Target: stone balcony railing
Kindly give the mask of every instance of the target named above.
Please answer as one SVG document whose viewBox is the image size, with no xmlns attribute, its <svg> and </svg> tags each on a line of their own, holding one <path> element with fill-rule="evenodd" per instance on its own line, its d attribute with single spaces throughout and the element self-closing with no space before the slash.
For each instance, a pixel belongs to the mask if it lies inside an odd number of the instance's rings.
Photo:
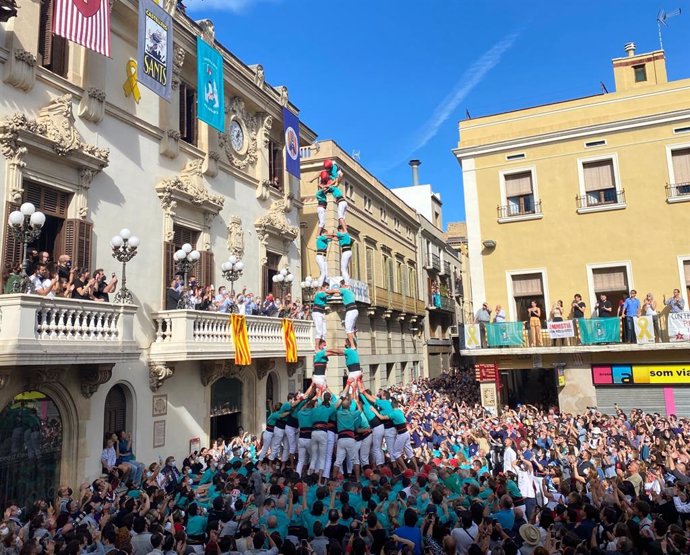
<svg viewBox="0 0 690 555">
<path fill-rule="evenodd" d="M 0 296 L 0 365 L 85 364 L 104 364 L 139 359 L 140 350 L 134 339 L 134 318 L 137 306 L 68 299 L 51 299 L 35 295 L 13 294 Z"/>
<path fill-rule="evenodd" d="M 235 348 L 232 339 L 231 327 L 229 314 L 187 310 L 170 310 L 153 313 L 152 318 L 156 327 L 155 339 L 150 348 L 151 359 L 172 362 L 176 361 L 224 359 L 234 356 Z M 246 320 L 250 350 L 253 358 L 285 357 L 285 349 L 281 319 L 258 316 L 248 316 Z M 313 324 L 310 320 L 294 320 L 293 322 L 299 356 L 311 355 L 314 351 Z"/>
</svg>

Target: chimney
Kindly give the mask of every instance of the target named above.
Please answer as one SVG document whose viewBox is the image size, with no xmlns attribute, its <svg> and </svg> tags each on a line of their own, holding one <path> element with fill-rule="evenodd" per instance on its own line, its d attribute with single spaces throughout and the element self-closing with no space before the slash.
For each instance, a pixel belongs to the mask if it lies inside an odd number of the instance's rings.
<svg viewBox="0 0 690 555">
<path fill-rule="evenodd" d="M 421 160 L 409 160 L 409 164 L 412 169 L 412 182 L 413 186 L 419 185 L 419 167 L 421 164 Z"/>
<path fill-rule="evenodd" d="M 635 56 L 635 52 L 636 46 L 634 42 L 630 42 L 625 45 L 624 49 L 628 56 L 628 57 L 632 57 Z"/>
</svg>

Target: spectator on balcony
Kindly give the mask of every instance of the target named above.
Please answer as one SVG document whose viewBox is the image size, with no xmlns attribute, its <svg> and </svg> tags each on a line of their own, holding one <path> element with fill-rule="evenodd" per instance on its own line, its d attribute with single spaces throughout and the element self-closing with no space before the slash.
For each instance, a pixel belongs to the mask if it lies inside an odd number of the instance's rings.
<svg viewBox="0 0 690 555">
<path fill-rule="evenodd" d="M 681 297 L 679 289 L 674 289 L 672 298 L 667 299 L 664 293 L 663 299 L 664 305 L 670 307 L 670 313 L 679 313 L 684 311 L 685 305 L 685 300 Z"/>
<path fill-rule="evenodd" d="M 550 313 L 550 317 L 552 322 L 563 322 L 563 316 L 564 306 L 562 300 L 558 300 L 553 306 Z M 566 340 L 562 338 L 558 338 L 553 340 L 552 341 L 552 345 L 556 346 L 565 344 Z"/>
<path fill-rule="evenodd" d="M 542 346 L 541 321 L 542 312 L 538 306 L 536 301 L 532 300 L 528 309 L 529 323 L 529 343 L 530 347 Z"/>
<path fill-rule="evenodd" d="M 83 300 L 94 300 L 94 291 L 96 283 L 95 279 L 91 278 L 89 270 L 84 268 L 80 268 L 75 272 L 74 287 L 71 298 Z"/>
<path fill-rule="evenodd" d="M 623 313 L 625 320 L 625 343 L 636 343 L 636 338 L 634 326 L 634 318 L 640 315 L 641 305 L 640 300 L 636 297 L 637 293 L 636 290 L 631 290 L 630 295 L 625 301 L 623 307 Z"/>
<path fill-rule="evenodd" d="M 16 286 L 19 290 L 22 279 L 22 263 L 17 263 L 12 267 L 6 267 L 6 271 L 3 276 L 4 286 L 4 294 L 10 294 L 14 292 Z M 15 285 L 16 282 L 19 285 Z"/>
<path fill-rule="evenodd" d="M 660 342 L 661 340 L 659 324 L 659 320 L 656 301 L 653 297 L 653 293 L 648 293 L 645 298 L 642 307 L 642 313 L 646 316 L 651 316 L 655 335 L 655 342 Z"/>
<path fill-rule="evenodd" d="M 586 303 L 582 300 L 582 296 L 579 294 L 575 294 L 573 300 L 571 304 L 572 317 L 575 319 L 584 318 L 585 316 Z"/>
<path fill-rule="evenodd" d="M 505 311 L 500 304 L 496 305 L 494 313 L 494 323 L 503 323 L 507 320 L 506 319 Z"/>
<path fill-rule="evenodd" d="M 601 293 L 598 301 L 596 305 L 596 313 L 599 318 L 605 318 L 614 316 L 611 302 L 607 299 L 607 295 L 605 293 Z"/>
<path fill-rule="evenodd" d="M 39 252 L 34 249 L 32 249 L 27 270 L 27 274 L 32 275 L 35 271 L 36 267 L 40 264 L 48 265 L 50 261 L 50 254 L 44 250 Z"/>
<path fill-rule="evenodd" d="M 171 282 L 166 294 L 166 310 L 173 310 L 177 309 L 181 296 L 179 288 L 179 282 L 177 278 L 174 278 Z"/>
<path fill-rule="evenodd" d="M 110 283 L 107 283 L 107 278 L 103 269 L 97 269 L 94 274 L 95 285 L 94 287 L 93 294 L 94 300 L 101 302 L 109 302 L 109 294 L 114 292 L 117 287 L 118 281 L 114 273 L 111 274 L 111 279 Z"/>
<path fill-rule="evenodd" d="M 212 285 L 208 285 L 202 288 L 196 288 L 196 294 L 199 300 L 195 306 L 195 310 L 208 311 L 213 309 L 213 301 L 215 297 L 215 292 Z"/>
<path fill-rule="evenodd" d="M 484 302 L 481 308 L 477 312 L 475 316 L 475 323 L 479 324 L 480 330 L 481 344 L 484 349 L 486 346 L 486 325 L 490 323 L 491 317 L 491 311 L 488 306 L 488 302 Z"/>
<path fill-rule="evenodd" d="M 40 263 L 35 266 L 34 274 L 30 276 L 31 287 L 30 293 L 42 296 L 47 296 L 52 293 L 54 284 L 57 280 L 50 279 L 46 264 Z"/>
<path fill-rule="evenodd" d="M 72 268 L 72 263 L 71 258 L 68 254 L 59 255 L 57 269 L 58 274 L 61 279 L 69 279 L 70 272 Z"/>
<path fill-rule="evenodd" d="M 254 297 L 254 295 L 250 293 L 248 296 L 246 311 L 246 315 L 250 316 L 251 315 L 260 315 L 261 299 L 259 296 Z"/>
<path fill-rule="evenodd" d="M 271 317 L 275 316 L 278 313 L 279 309 L 275 301 L 273 294 L 269 293 L 266 297 L 261 307 L 261 315 Z"/>
<path fill-rule="evenodd" d="M 437 286 L 436 284 L 432 285 L 432 306 L 435 308 L 441 308 L 441 296 Z"/>
</svg>

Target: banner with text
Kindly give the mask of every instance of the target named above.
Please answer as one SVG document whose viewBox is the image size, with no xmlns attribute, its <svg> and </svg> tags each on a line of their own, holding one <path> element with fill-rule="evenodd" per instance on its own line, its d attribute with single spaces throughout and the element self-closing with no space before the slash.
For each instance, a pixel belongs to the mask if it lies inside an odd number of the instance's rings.
<svg viewBox="0 0 690 555">
<path fill-rule="evenodd" d="M 142 84 L 169 102 L 172 97 L 172 75 L 173 25 L 171 16 L 161 7 L 152 0 L 140 0 L 139 9 L 138 43 L 137 66 L 138 71 L 137 80 Z"/>
<path fill-rule="evenodd" d="M 481 332 L 479 324 L 465 324 L 464 328 L 465 348 L 468 349 L 481 349 Z"/>
<path fill-rule="evenodd" d="M 588 345 L 610 343 L 620 343 L 620 320 L 617 318 L 595 318 L 589 319 L 581 318 L 577 320 L 581 343 L 584 345 Z"/>
<path fill-rule="evenodd" d="M 690 341 L 690 312 L 682 312 L 678 313 L 669 313 L 667 321 L 669 338 L 670 342 L 686 342 Z"/>
<path fill-rule="evenodd" d="M 502 323 L 495 323 L 487 324 L 487 338 L 489 347 L 519 346 L 523 346 L 524 342 L 524 333 L 525 328 L 523 322 L 504 322 Z"/>
<path fill-rule="evenodd" d="M 655 343 L 655 333 L 652 316 L 641 316 L 634 318 L 635 331 L 637 344 L 642 344 Z"/>
<path fill-rule="evenodd" d="M 550 339 L 554 339 L 571 338 L 575 337 L 575 333 L 574 324 L 572 320 L 568 320 L 564 321 L 548 321 L 547 326 Z"/>
<path fill-rule="evenodd" d="M 592 377 L 594 386 L 619 385 L 659 385 L 690 384 L 690 365 L 670 364 L 662 364 L 658 365 L 652 364 L 642 365 L 619 364 L 615 365 L 592 365 Z"/>
<path fill-rule="evenodd" d="M 198 119 L 206 123 L 220 132 L 224 132 L 225 113 L 224 108 L 224 91 L 223 60 L 221 54 L 213 47 L 197 36 L 197 90 Z"/>
</svg>

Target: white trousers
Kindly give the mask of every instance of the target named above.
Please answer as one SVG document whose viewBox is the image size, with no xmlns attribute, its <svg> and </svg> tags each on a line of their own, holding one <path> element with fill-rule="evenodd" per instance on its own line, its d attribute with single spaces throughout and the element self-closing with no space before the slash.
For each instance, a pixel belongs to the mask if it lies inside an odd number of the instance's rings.
<svg viewBox="0 0 690 555">
<path fill-rule="evenodd" d="M 315 331 L 315 335 L 316 339 L 326 339 L 326 333 L 325 314 L 321 312 L 312 312 L 312 319 L 314 323 Z"/>
<path fill-rule="evenodd" d="M 345 218 L 345 214 L 348 207 L 348 205 L 347 201 L 342 201 L 338 202 L 337 205 L 338 219 L 343 219 Z"/>
<path fill-rule="evenodd" d="M 359 451 L 360 463 L 362 467 L 364 467 L 370 464 L 370 456 L 373 439 L 373 435 L 371 433 L 359 442 Z"/>
<path fill-rule="evenodd" d="M 282 443 L 285 438 L 285 429 L 275 427 L 271 445 L 271 452 L 269 456 L 269 460 L 273 461 L 277 458 L 281 448 Z"/>
<path fill-rule="evenodd" d="M 413 455 L 413 451 L 411 445 L 409 432 L 407 431 L 401 434 L 397 434 L 393 455 L 393 460 L 397 460 L 404 455 L 407 458 L 411 458 Z"/>
<path fill-rule="evenodd" d="M 309 472 L 312 473 L 316 471 L 324 469 L 325 463 L 326 452 L 328 441 L 328 433 L 324 430 L 313 430 L 310 445 L 310 457 Z"/>
<path fill-rule="evenodd" d="M 349 250 L 341 253 L 341 275 L 345 282 L 345 283 L 349 283 L 350 277 L 349 270 L 349 266 L 350 260 L 352 256 L 352 252 L 353 251 Z"/>
<path fill-rule="evenodd" d="M 318 222 L 319 228 L 325 228 L 326 220 L 326 207 L 322 206 L 318 206 L 317 209 Z"/>
<path fill-rule="evenodd" d="M 316 254 L 316 262 L 320 272 L 319 279 L 319 285 L 323 285 L 327 277 L 327 260 L 325 255 L 321 254 Z"/>
<path fill-rule="evenodd" d="M 372 429 L 372 442 L 371 447 L 373 454 L 374 462 L 376 466 L 380 466 L 384 464 L 385 460 L 382 445 L 384 437 L 384 431 L 385 429 L 383 424 L 380 424 Z"/>
<path fill-rule="evenodd" d="M 384 428 L 384 438 L 385 442 L 386 450 L 391 460 L 395 460 L 393 457 L 397 435 L 397 431 L 394 426 L 391 428 Z"/>
<path fill-rule="evenodd" d="M 309 458 L 309 454 L 312 440 L 309 438 L 298 438 L 298 460 L 296 468 L 296 472 L 301 475 L 303 469 Z"/>
<path fill-rule="evenodd" d="M 264 430 L 262 437 L 263 446 L 258 456 L 258 460 L 260 461 L 264 459 L 272 445 L 272 439 L 275 432 Z"/>
<path fill-rule="evenodd" d="M 297 453 L 298 445 L 298 441 L 299 436 L 297 428 L 290 426 L 286 426 L 285 432 L 287 437 L 288 447 L 290 456 Z"/>
<path fill-rule="evenodd" d="M 359 313 L 358 309 L 355 308 L 347 311 L 345 315 L 345 329 L 346 333 L 355 333 L 356 325 Z"/>
<path fill-rule="evenodd" d="M 328 478 L 330 477 L 333 459 L 334 447 L 336 443 L 337 435 L 334 431 L 327 431 L 327 438 L 326 453 L 324 458 L 323 477 Z"/>
<path fill-rule="evenodd" d="M 348 468 L 352 468 L 352 466 L 359 463 L 359 456 L 357 447 L 357 443 L 354 438 L 349 438 L 339 438 L 337 441 L 337 453 L 334 466 L 342 470 L 343 462 L 347 461 L 348 465 Z M 333 477 L 337 479 L 337 476 Z"/>
</svg>

